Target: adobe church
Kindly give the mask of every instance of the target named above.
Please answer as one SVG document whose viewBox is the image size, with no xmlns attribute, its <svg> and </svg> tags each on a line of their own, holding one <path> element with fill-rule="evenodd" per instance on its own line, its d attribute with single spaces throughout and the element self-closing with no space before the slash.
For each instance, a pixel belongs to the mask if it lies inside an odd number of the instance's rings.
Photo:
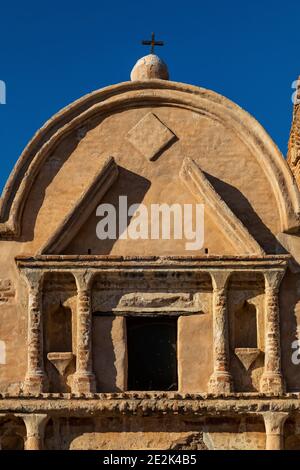
<svg viewBox="0 0 300 470">
<path fill-rule="evenodd" d="M 166 64 L 153 53 L 138 60 L 131 73 L 131 80 L 90 93 L 59 112 L 38 131 L 23 152 L 6 184 L 0 202 L 0 449 L 49 449 L 137 450 L 300 449 L 300 172 L 300 107 L 295 104 L 287 161 L 258 122 L 237 105 L 215 92 L 170 80 Z M 115 238 L 98 239 L 99 206 L 116 208 L 118 228 L 120 198 L 126 196 L 128 206 L 150 208 L 154 205 L 204 206 L 203 243 L 198 250 L 187 250 L 187 236 L 166 238 L 124 237 L 121 230 Z M 136 221 L 133 213 L 124 221 L 126 230 Z"/>
</svg>

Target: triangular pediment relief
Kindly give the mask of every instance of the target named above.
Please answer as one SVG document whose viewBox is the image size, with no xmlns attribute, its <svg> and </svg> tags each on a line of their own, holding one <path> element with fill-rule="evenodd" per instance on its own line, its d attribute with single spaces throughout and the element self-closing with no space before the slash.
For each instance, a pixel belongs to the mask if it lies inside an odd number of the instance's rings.
<svg viewBox="0 0 300 470">
<path fill-rule="evenodd" d="M 67 215 L 60 224 L 46 243 L 40 250 L 40 254 L 58 254 L 62 252 L 71 241 L 85 223 L 90 215 L 96 208 L 99 203 L 106 193 L 111 187 L 118 177 L 118 167 L 113 157 L 109 157 L 105 162 L 100 171 L 96 176 L 89 187 L 77 201 Z"/>
<path fill-rule="evenodd" d="M 172 204 L 174 202 L 195 204 L 199 202 L 204 204 L 205 218 L 205 244 L 202 249 L 203 253 L 215 254 L 254 255 L 264 255 L 263 250 L 238 218 L 223 200 L 194 161 L 185 158 L 180 173 L 169 181 L 168 186 L 164 188 L 165 180 L 155 179 L 152 183 L 139 175 L 118 167 L 113 158 L 109 158 L 84 194 L 75 202 L 72 208 L 40 251 L 41 254 L 79 253 L 115 254 L 124 253 L 132 255 L 137 253 L 142 255 L 151 254 L 171 255 L 182 254 L 196 255 L 196 251 L 186 252 L 186 240 L 160 241 L 148 239 L 144 240 L 115 239 L 115 241 L 97 240 L 95 228 L 97 223 L 96 214 L 96 209 L 99 203 L 109 203 L 117 208 L 119 195 L 126 195 L 129 203 L 143 202 L 147 206 L 153 202 Z M 184 185 L 181 190 L 178 185 L 178 177 Z M 118 185 L 112 186 L 119 174 Z M 159 200 L 152 199 L 159 193 Z"/>
<path fill-rule="evenodd" d="M 223 235 L 212 219 L 209 214 L 205 214 L 204 225 L 201 218 L 195 218 L 196 208 L 199 204 L 195 197 L 180 180 L 179 169 L 168 175 L 161 174 L 149 179 L 138 173 L 133 172 L 119 165 L 119 175 L 118 180 L 105 195 L 96 211 L 92 211 L 89 217 L 67 247 L 61 253 L 71 255 L 84 254 L 120 256 L 193 256 L 202 254 L 235 255 L 239 254 Z M 171 229 L 170 238 L 164 239 L 162 235 L 162 228 L 165 224 L 161 218 L 159 222 L 160 230 L 159 238 L 152 237 L 152 213 L 153 205 L 165 205 L 169 207 L 179 205 L 182 210 L 182 237 L 175 239 L 173 219 L 170 225 Z M 129 208 L 132 204 L 147 210 L 148 232 L 147 238 L 140 237 L 134 238 L 130 235 L 124 237 L 126 231 L 134 226 L 134 219 L 128 215 Z M 99 221 L 107 219 L 107 214 L 99 217 L 99 210 L 100 206 L 114 208 L 116 219 L 114 236 L 106 238 L 99 238 L 97 228 Z M 183 220 L 186 205 L 192 208 L 192 227 L 188 228 L 189 221 Z M 120 214 L 126 214 L 126 230 L 120 232 Z M 125 206 L 120 204 L 120 198 L 126 198 Z M 191 239 L 191 228 L 193 235 Z"/>
<path fill-rule="evenodd" d="M 216 191 L 197 164 L 189 158 L 185 158 L 181 168 L 180 175 L 181 179 L 193 195 L 201 202 L 205 204 L 205 208 L 216 225 L 223 234 L 236 249 L 239 254 L 248 255 L 263 255 L 265 254 L 262 248 L 252 236 L 248 230 L 233 212 Z"/>
</svg>

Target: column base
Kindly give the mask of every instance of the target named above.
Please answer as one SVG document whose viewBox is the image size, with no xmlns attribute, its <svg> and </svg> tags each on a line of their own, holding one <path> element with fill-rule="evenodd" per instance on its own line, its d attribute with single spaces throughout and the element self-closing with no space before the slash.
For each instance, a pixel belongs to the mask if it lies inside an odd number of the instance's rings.
<svg viewBox="0 0 300 470">
<path fill-rule="evenodd" d="M 28 374 L 25 379 L 24 386 L 24 393 L 29 394 L 38 395 L 42 393 L 44 393 L 48 391 L 48 380 L 47 376 L 43 373 L 39 374 Z"/>
<path fill-rule="evenodd" d="M 260 392 L 269 394 L 282 395 L 285 391 L 285 387 L 282 375 L 281 374 L 271 373 L 263 373 L 263 374 L 260 381 Z"/>
<path fill-rule="evenodd" d="M 96 391 L 96 383 L 94 374 L 85 374 L 75 373 L 73 380 L 72 392 L 75 393 L 95 393 Z"/>
<path fill-rule="evenodd" d="M 276 451 L 283 450 L 284 447 L 283 442 L 284 440 L 282 435 L 278 434 L 270 434 L 266 436 L 266 450 L 274 450 Z"/>
<path fill-rule="evenodd" d="M 231 374 L 227 372 L 214 372 L 211 377 L 209 381 L 208 388 L 209 393 L 220 395 L 219 394 L 233 393 L 233 382 Z"/>
<path fill-rule="evenodd" d="M 43 450 L 42 440 L 40 437 L 36 436 L 28 436 L 25 443 L 25 450 L 32 450 L 30 451 L 39 450 Z"/>
</svg>

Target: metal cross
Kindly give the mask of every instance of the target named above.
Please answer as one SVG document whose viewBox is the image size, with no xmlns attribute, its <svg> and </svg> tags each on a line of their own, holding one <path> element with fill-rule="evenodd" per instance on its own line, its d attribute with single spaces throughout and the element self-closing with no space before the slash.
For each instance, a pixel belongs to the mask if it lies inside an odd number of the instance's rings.
<svg viewBox="0 0 300 470">
<path fill-rule="evenodd" d="M 149 45 L 151 46 L 151 50 L 150 53 L 153 54 L 154 52 L 154 47 L 157 46 L 163 46 L 164 44 L 164 42 L 162 41 L 155 41 L 155 33 L 152 33 L 152 39 L 150 40 L 144 40 L 142 41 L 142 45 Z"/>
</svg>

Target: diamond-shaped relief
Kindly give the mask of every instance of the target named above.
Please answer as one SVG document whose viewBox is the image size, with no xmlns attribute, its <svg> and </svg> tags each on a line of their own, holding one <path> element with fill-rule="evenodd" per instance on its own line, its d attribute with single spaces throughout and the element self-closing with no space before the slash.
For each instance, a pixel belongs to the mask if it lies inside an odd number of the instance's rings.
<svg viewBox="0 0 300 470">
<path fill-rule="evenodd" d="M 150 112 L 142 118 L 127 134 L 127 138 L 135 148 L 147 158 L 147 159 L 152 161 L 156 159 L 160 154 L 171 142 L 176 140 L 176 135 L 156 117 L 153 113 Z"/>
</svg>

